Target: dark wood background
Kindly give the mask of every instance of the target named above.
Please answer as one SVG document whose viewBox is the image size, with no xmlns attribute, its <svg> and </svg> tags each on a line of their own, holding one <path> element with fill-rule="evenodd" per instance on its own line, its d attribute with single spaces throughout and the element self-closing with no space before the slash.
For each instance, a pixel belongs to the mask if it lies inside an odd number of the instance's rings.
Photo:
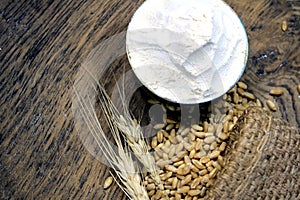
<svg viewBox="0 0 300 200">
<path fill-rule="evenodd" d="M 109 190 L 103 190 L 103 179 L 109 175 L 109 170 L 91 155 L 82 144 L 74 127 L 73 113 L 71 109 L 72 99 L 72 87 L 74 79 L 83 61 L 96 45 L 115 34 L 125 31 L 132 15 L 143 1 L 139 0 L 100 0 L 96 1 L 90 0 L 36 0 L 26 1 L 0 0 L 0 7 L 0 185 L 0 199 L 126 199 L 125 195 L 121 192 L 115 183 Z M 296 0 L 226 0 L 241 18 L 246 28 L 249 38 L 249 59 L 246 71 L 242 79 L 249 84 L 250 89 L 262 100 L 271 99 L 279 105 L 279 111 L 275 114 L 284 118 L 289 121 L 291 125 L 299 127 L 300 123 L 300 99 L 296 87 L 300 82 L 300 3 Z M 284 95 L 277 97 L 269 96 L 268 91 L 274 87 L 284 87 Z M 281 24 L 286 19 L 288 26 L 286 33 L 281 30 Z"/>
</svg>

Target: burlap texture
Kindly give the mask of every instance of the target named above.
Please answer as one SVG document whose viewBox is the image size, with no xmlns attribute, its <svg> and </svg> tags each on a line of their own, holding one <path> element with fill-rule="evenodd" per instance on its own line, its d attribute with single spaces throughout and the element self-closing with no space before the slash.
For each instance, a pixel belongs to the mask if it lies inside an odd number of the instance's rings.
<svg viewBox="0 0 300 200">
<path fill-rule="evenodd" d="M 206 199 L 285 199 L 300 199 L 300 130 L 296 127 L 292 127 L 286 122 L 280 119 L 272 117 L 270 113 L 260 108 L 248 108 L 240 119 L 231 135 L 228 147 L 224 156 L 226 163 L 224 168 L 218 175 L 213 185 L 207 194 Z"/>
</svg>

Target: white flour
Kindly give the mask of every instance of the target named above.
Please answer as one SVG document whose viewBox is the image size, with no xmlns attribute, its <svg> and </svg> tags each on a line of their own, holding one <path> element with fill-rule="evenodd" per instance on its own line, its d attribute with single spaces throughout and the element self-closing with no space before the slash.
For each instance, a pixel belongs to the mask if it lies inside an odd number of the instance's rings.
<svg viewBox="0 0 300 200">
<path fill-rule="evenodd" d="M 128 57 L 131 65 L 136 75 L 147 88 L 157 95 L 171 101 L 181 103 L 198 103 L 208 101 L 220 96 L 233 86 L 240 77 L 243 72 L 247 57 L 247 37 L 244 29 L 239 19 L 229 6 L 220 0 L 147 0 L 135 13 L 129 25 L 127 32 L 126 44 Z"/>
</svg>

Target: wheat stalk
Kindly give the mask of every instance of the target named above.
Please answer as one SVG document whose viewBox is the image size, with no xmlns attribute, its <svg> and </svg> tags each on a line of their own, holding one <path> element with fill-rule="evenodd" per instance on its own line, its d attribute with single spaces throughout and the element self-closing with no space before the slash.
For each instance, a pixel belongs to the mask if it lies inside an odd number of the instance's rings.
<svg viewBox="0 0 300 200">
<path fill-rule="evenodd" d="M 106 112 L 109 119 L 111 119 L 111 123 L 115 124 L 121 131 L 125 137 L 127 143 L 130 147 L 134 154 L 143 165 L 150 174 L 155 183 L 158 187 L 163 193 L 164 199 L 169 199 L 167 194 L 164 191 L 164 187 L 159 176 L 157 166 L 153 157 L 148 150 L 147 142 L 143 138 L 143 134 L 140 125 L 134 121 L 131 117 L 128 107 L 126 106 L 124 88 L 120 89 L 119 85 L 116 84 L 118 91 L 120 95 L 121 103 L 123 110 L 123 115 L 120 113 L 110 98 L 105 89 L 93 76 L 89 71 L 89 74 L 94 80 L 97 84 L 97 89 L 95 86 L 94 89 L 96 92 L 98 87 L 99 91 L 99 99 L 101 103 L 101 108 Z M 125 86 L 124 81 L 123 84 L 123 88 Z M 123 76 L 123 81 L 126 79 Z"/>
<path fill-rule="evenodd" d="M 105 91 L 104 87 L 99 84 L 98 83 L 98 87 L 103 95 L 101 95 L 101 102 L 105 103 L 101 105 L 105 108 L 112 108 L 111 117 L 113 121 L 122 132 L 125 137 L 128 144 L 132 150 L 135 155 L 145 167 L 147 171 L 154 175 L 152 176 L 156 182 L 161 182 L 159 176 L 157 172 L 158 171 L 156 165 L 155 161 L 153 157 L 149 152 L 147 142 L 143 138 L 143 134 L 140 125 L 134 121 L 131 117 L 130 113 L 125 103 L 124 94 L 120 96 L 122 102 L 123 110 L 123 115 L 119 112 Z M 122 93 L 117 85 L 120 94 Z"/>
<path fill-rule="evenodd" d="M 136 167 L 134 162 L 131 156 L 128 152 L 128 146 L 123 147 L 120 137 L 120 132 L 115 126 L 109 118 L 111 110 L 109 109 L 103 109 L 103 111 L 107 117 L 106 118 L 108 124 L 114 140 L 115 140 L 117 147 L 117 154 L 106 136 L 99 122 L 95 111 L 93 108 L 90 98 L 84 99 L 79 93 L 74 86 L 74 92 L 77 98 L 79 104 L 78 106 L 78 110 L 82 117 L 92 136 L 100 149 L 101 150 L 122 184 L 122 185 L 119 184 L 120 187 L 128 197 L 129 199 L 138 200 L 145 200 L 149 199 L 149 198 L 145 189 L 141 183 L 140 170 Z"/>
<path fill-rule="evenodd" d="M 134 154 L 143 165 L 154 181 L 154 182 L 162 192 L 163 199 L 169 199 L 168 194 L 164 191 L 164 187 L 161 181 L 155 161 L 154 157 L 149 153 L 147 142 L 143 138 L 143 134 L 140 125 L 134 121 L 131 117 L 128 107 L 126 106 L 124 90 L 125 89 L 121 90 L 117 84 L 117 86 L 121 101 L 122 101 L 121 105 L 123 106 L 123 116 L 117 109 L 109 97 L 104 88 L 99 82 L 98 87 L 100 91 L 100 100 L 102 104 L 103 109 L 111 108 L 110 113 L 111 113 L 110 117 L 115 125 L 121 130 L 126 139 L 127 144 L 129 145 Z M 124 88 L 124 82 L 123 85 Z"/>
</svg>

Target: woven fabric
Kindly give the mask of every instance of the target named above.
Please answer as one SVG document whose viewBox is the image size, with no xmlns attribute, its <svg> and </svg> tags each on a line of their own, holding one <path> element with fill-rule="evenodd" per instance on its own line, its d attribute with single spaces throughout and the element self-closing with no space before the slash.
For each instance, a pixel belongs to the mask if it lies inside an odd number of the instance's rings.
<svg viewBox="0 0 300 200">
<path fill-rule="evenodd" d="M 300 199 L 300 132 L 298 128 L 289 126 L 290 125 L 281 119 L 273 118 L 271 114 L 260 108 L 248 108 L 240 119 L 231 136 L 228 147 L 224 156 L 226 163 L 224 169 L 220 172 L 215 180 L 214 185 L 207 193 L 207 199 Z"/>
</svg>

